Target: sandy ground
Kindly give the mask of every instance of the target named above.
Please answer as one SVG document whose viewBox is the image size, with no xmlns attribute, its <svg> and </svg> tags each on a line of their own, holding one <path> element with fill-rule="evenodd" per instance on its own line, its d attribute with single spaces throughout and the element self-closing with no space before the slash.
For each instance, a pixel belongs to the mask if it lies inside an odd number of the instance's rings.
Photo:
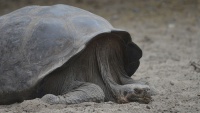
<svg viewBox="0 0 200 113">
<path fill-rule="evenodd" d="M 200 37 L 200 15 L 199 11 L 200 3 L 198 0 L 136 0 L 118 1 L 112 2 L 114 1 L 103 0 L 97 3 L 91 0 L 83 1 L 82 0 L 70 1 L 59 0 L 46 2 L 37 1 L 33 2 L 25 2 L 25 0 L 20 0 L 17 2 L 11 2 L 2 0 L 0 4 L 1 7 L 0 12 L 1 15 L 28 4 L 39 4 L 46 5 L 60 3 L 64 3 L 83 8 L 101 16 L 102 16 L 108 20 L 117 28 L 125 29 L 131 34 L 133 41 L 141 47 L 143 51 L 143 56 L 141 60 L 141 64 L 138 70 L 133 77 L 135 79 L 140 79 L 149 83 L 157 91 L 157 95 L 153 96 L 154 102 L 147 104 L 141 104 L 133 102 L 126 104 L 117 104 L 112 102 L 96 103 L 90 102 L 72 105 L 50 105 L 43 102 L 40 99 L 28 100 L 21 103 L 17 103 L 10 105 L 0 105 L 0 113 L 6 112 L 13 113 L 38 112 L 41 113 L 72 113 L 76 112 L 85 113 L 156 113 L 196 113 L 200 112 Z"/>
</svg>

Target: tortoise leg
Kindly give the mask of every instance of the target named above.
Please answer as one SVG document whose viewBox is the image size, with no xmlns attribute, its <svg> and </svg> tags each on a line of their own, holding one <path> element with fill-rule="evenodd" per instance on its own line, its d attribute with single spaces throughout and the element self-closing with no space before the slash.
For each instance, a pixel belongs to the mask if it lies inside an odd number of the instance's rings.
<svg viewBox="0 0 200 113">
<path fill-rule="evenodd" d="M 120 76 L 119 78 L 121 82 L 123 85 L 130 84 L 135 84 L 148 85 L 148 82 L 143 81 L 139 80 L 135 80 L 130 77 Z"/>
<path fill-rule="evenodd" d="M 98 43 L 96 43 L 96 54 L 98 66 L 103 80 L 106 86 L 111 92 L 111 93 L 115 99 L 116 102 L 119 103 L 135 102 L 136 101 L 142 103 L 149 103 L 151 100 L 151 91 L 149 86 L 138 83 L 131 78 L 130 75 L 135 72 L 139 65 L 139 60 L 130 59 L 132 64 L 131 67 L 135 71 L 128 73 L 130 74 L 129 76 L 124 68 L 125 63 L 124 61 L 125 57 L 124 52 L 125 52 L 123 48 L 124 48 L 123 43 L 120 43 L 122 42 L 116 39 L 118 38 L 108 37 L 106 41 L 104 40 L 98 40 Z M 133 56 L 135 55 L 131 55 L 129 56 Z"/>
<path fill-rule="evenodd" d="M 74 84 L 76 84 L 75 88 L 70 92 L 60 95 L 57 96 L 52 94 L 48 94 L 44 95 L 41 99 L 45 102 L 51 104 L 76 104 L 84 102 L 103 102 L 105 97 L 103 90 L 97 85 L 91 83 L 81 82 L 77 82 Z"/>
</svg>

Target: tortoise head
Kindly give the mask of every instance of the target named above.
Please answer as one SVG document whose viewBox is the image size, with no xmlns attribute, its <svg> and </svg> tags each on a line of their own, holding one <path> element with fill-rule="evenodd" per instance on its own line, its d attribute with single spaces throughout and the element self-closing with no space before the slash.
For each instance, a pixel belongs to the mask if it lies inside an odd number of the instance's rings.
<svg viewBox="0 0 200 113">
<path fill-rule="evenodd" d="M 127 85 L 123 85 L 119 92 L 121 92 L 118 94 L 120 94 L 117 98 L 117 102 L 120 103 L 136 102 L 143 103 L 143 104 L 147 104 L 151 102 L 153 100 L 151 96 L 152 96 L 153 92 L 152 91 L 148 85 L 134 84 L 125 84 Z"/>
<path fill-rule="evenodd" d="M 133 75 L 138 68 L 140 63 L 139 59 L 142 57 L 142 51 L 135 43 L 131 42 L 130 42 L 126 45 L 125 58 L 125 70 L 128 76 L 129 76 Z"/>
</svg>

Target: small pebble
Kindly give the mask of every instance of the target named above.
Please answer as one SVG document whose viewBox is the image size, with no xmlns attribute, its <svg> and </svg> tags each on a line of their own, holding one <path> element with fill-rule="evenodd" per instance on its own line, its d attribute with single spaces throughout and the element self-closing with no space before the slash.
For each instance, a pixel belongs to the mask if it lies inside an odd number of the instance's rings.
<svg viewBox="0 0 200 113">
<path fill-rule="evenodd" d="M 123 111 L 120 109 L 118 109 L 118 111 Z"/>
<path fill-rule="evenodd" d="M 148 106 L 145 107 L 148 109 L 150 109 L 150 107 Z"/>
<path fill-rule="evenodd" d="M 113 20 L 118 20 L 119 18 L 119 16 L 117 15 L 115 15 L 110 18 Z"/>
<path fill-rule="evenodd" d="M 132 12 L 133 11 L 135 13 L 139 13 L 140 11 L 140 9 L 138 8 L 133 8 Z"/>
<path fill-rule="evenodd" d="M 170 80 L 170 85 L 174 86 L 173 85 L 175 84 L 171 81 Z"/>
<path fill-rule="evenodd" d="M 174 28 L 175 26 L 175 24 L 170 23 L 172 24 L 168 24 L 168 28 Z"/>
</svg>

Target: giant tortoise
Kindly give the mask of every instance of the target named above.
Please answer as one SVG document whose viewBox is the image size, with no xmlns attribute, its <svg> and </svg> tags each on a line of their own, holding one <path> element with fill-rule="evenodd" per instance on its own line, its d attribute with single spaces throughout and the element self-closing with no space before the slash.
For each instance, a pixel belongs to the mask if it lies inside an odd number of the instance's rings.
<svg viewBox="0 0 200 113">
<path fill-rule="evenodd" d="M 111 101 L 119 103 L 136 102 L 145 103 L 149 103 L 151 99 L 150 89 L 148 85 L 144 84 L 132 79 L 131 77 L 135 72 L 140 64 L 139 60 L 142 56 L 142 50 L 133 42 L 129 33 L 122 30 L 113 28 L 111 24 L 103 18 L 84 10 L 71 6 L 58 4 L 60 5 L 46 6 L 28 6 L 7 14 L 0 17 L 0 104 L 11 104 L 17 102 L 21 102 L 29 99 L 40 98 L 44 101 L 51 104 L 71 104 L 85 102 L 94 102 Z"/>
</svg>

